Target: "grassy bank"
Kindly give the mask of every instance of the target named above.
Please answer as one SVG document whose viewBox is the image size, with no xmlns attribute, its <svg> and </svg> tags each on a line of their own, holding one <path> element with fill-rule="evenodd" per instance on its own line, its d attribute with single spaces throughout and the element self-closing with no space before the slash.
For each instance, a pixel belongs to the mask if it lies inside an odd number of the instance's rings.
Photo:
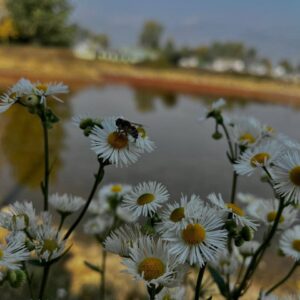
<svg viewBox="0 0 300 300">
<path fill-rule="evenodd" d="M 144 67 L 121 64 L 106 63 L 98 61 L 88 61 L 79 59 L 73 56 L 72 51 L 65 49 L 59 49 L 27 47 L 6 47 L 2 46 L 0 49 L 0 72 L 1 86 L 6 86 L 12 83 L 21 76 L 26 77 L 36 80 L 62 80 L 76 87 L 113 82 L 117 84 L 125 84 L 132 85 L 136 87 L 168 90 L 176 92 L 193 93 L 205 95 L 231 97 L 236 97 L 260 101 L 266 101 L 287 104 L 300 105 L 300 85 L 276 81 L 269 79 L 261 79 L 229 75 L 211 74 L 189 70 L 169 69 L 153 69 Z"/>
</svg>

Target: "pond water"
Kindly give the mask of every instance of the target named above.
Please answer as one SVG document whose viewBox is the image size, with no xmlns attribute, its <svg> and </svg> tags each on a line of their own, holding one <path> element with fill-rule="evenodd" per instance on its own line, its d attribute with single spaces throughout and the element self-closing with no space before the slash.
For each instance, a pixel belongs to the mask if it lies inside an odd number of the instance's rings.
<svg viewBox="0 0 300 300">
<path fill-rule="evenodd" d="M 225 156 L 226 145 L 225 140 L 216 141 L 211 138 L 214 124 L 212 120 L 198 124 L 197 119 L 206 105 L 213 100 L 207 97 L 157 92 L 152 90 L 137 90 L 124 86 L 107 85 L 102 87 L 90 87 L 71 94 L 64 104 L 54 103 L 54 109 L 62 120 L 50 133 L 50 139 L 52 155 L 51 159 L 53 166 L 51 182 L 51 192 L 69 192 L 84 197 L 88 194 L 97 166 L 94 153 L 90 149 L 89 140 L 72 123 L 72 115 L 87 114 L 94 116 L 122 115 L 128 119 L 145 125 L 150 136 L 156 143 L 157 148 L 153 153 L 144 155 L 136 164 L 125 168 L 108 167 L 104 182 L 120 182 L 134 184 L 144 180 L 159 180 L 167 186 L 173 199 L 178 199 L 181 193 L 188 194 L 196 193 L 204 197 L 212 191 L 224 193 L 225 198 L 229 196 L 232 170 Z M 40 125 L 37 119 L 16 105 L 1 117 L 1 138 L 0 155 L 2 186 L 0 194 L 3 203 L 25 199 L 38 201 L 40 197 L 40 182 L 43 172 L 43 150 Z M 300 140 L 299 122 L 300 118 L 299 112 L 289 107 L 253 102 L 244 102 L 236 100 L 229 101 L 228 114 L 253 116 L 282 132 Z M 239 189 L 244 192 L 252 192 L 261 196 L 271 195 L 270 189 L 260 182 L 259 178 L 251 177 L 239 180 Z"/>
<path fill-rule="evenodd" d="M 211 138 L 214 124 L 211 120 L 200 124 L 197 120 L 204 107 L 214 100 L 208 97 L 161 92 L 150 90 L 137 90 L 128 86 L 107 85 L 99 87 L 91 87 L 75 91 L 66 99 L 64 104 L 52 102 L 53 108 L 60 117 L 62 121 L 50 131 L 50 141 L 52 172 L 50 193 L 55 192 L 62 193 L 66 192 L 86 197 L 89 193 L 97 166 L 95 154 L 90 149 L 89 141 L 72 123 L 72 115 L 89 114 L 96 117 L 115 115 L 122 115 L 128 119 L 145 125 L 150 136 L 156 143 L 157 148 L 153 153 L 144 155 L 135 165 L 119 169 L 112 167 L 107 168 L 104 183 L 117 182 L 134 184 L 146 180 L 159 180 L 168 187 L 173 200 L 178 199 L 181 193 L 188 194 L 196 193 L 204 197 L 211 192 L 221 192 L 225 197 L 229 197 L 232 173 L 232 169 L 225 156 L 226 146 L 225 140 L 216 141 Z M 0 198 L 3 205 L 19 200 L 31 200 L 41 206 L 43 202 L 40 191 L 40 182 L 43 175 L 43 146 L 42 133 L 39 120 L 28 113 L 21 107 L 16 105 L 0 117 L 0 149 L 1 181 Z M 294 138 L 300 140 L 299 121 L 299 112 L 289 107 L 255 102 L 246 102 L 236 99 L 229 101 L 227 113 L 242 115 L 253 116 L 270 125 L 277 130 L 289 135 Z M 97 260 L 100 252 L 96 245 L 87 247 L 84 241 L 78 247 L 75 243 L 72 249 L 75 258 L 69 262 L 73 267 L 66 266 L 70 274 L 62 273 L 62 267 L 57 268 L 57 280 L 53 284 L 57 287 L 65 287 L 70 284 L 70 289 L 81 289 L 84 281 L 90 282 L 93 273 L 84 267 L 83 261 L 92 257 Z M 254 176 L 249 178 L 241 178 L 238 185 L 240 191 L 253 193 L 265 197 L 272 196 L 271 189 Z M 121 287 L 120 292 L 127 285 L 136 291 L 136 286 L 123 275 L 119 275 L 120 263 L 115 256 L 109 259 L 110 278 L 107 280 Z M 268 283 L 269 278 L 273 277 L 274 271 L 262 264 L 262 272 L 258 272 L 258 283 L 264 280 Z M 276 269 L 288 269 L 285 259 L 276 264 Z M 97 288 L 98 275 L 93 276 Z M 274 256 L 270 255 L 266 261 L 271 261 Z M 82 276 L 73 276 L 80 271 Z M 90 299 L 81 296 L 77 299 Z M 71 275 L 72 283 L 68 282 Z M 11 299 L 9 293 L 6 299 Z"/>
</svg>

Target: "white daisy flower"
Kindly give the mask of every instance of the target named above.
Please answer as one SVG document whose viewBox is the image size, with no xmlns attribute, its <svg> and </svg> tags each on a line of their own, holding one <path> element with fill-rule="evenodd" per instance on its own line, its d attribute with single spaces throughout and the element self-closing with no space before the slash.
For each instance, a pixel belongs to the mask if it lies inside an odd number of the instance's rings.
<svg viewBox="0 0 300 300">
<path fill-rule="evenodd" d="M 292 258 L 296 261 L 300 261 L 300 225 L 297 225 L 292 228 L 285 231 L 282 235 L 279 242 L 280 246 L 280 248 L 286 256 L 288 256 Z"/>
<path fill-rule="evenodd" d="M 43 223 L 38 224 L 36 229 L 35 236 L 35 244 L 36 242 L 35 251 L 36 255 L 39 260 L 44 262 L 48 262 L 55 259 L 59 257 L 64 253 L 65 247 L 65 242 L 60 234 L 58 233 L 56 228 L 52 227 L 52 216 L 47 212 L 43 212 L 41 218 Z"/>
<path fill-rule="evenodd" d="M 85 204 L 85 200 L 83 200 L 83 198 L 66 194 L 60 195 L 56 193 L 49 196 L 49 203 L 52 205 L 55 210 L 62 214 L 68 214 L 66 215 L 73 213 L 77 211 Z"/>
<path fill-rule="evenodd" d="M 102 128 L 97 127 L 93 127 L 92 131 L 89 137 L 91 141 L 92 150 L 101 158 L 106 161 L 107 160 L 118 167 L 126 166 L 132 164 L 136 162 L 143 151 L 138 147 L 131 135 L 120 132 L 116 124 L 117 117 L 111 117 L 103 120 L 101 124 Z"/>
<path fill-rule="evenodd" d="M 262 134 L 262 128 L 260 122 L 254 118 L 239 117 L 233 119 L 233 126 L 232 133 L 234 142 L 237 144 L 249 147 L 251 147 L 255 145 L 261 140 Z"/>
<path fill-rule="evenodd" d="M 211 107 L 207 108 L 204 108 L 202 114 L 198 119 L 199 122 L 205 121 L 209 116 L 209 114 L 213 113 L 215 111 L 220 112 L 222 107 L 223 108 L 226 104 L 226 101 L 223 99 L 221 98 L 211 104 Z"/>
<path fill-rule="evenodd" d="M 280 133 L 276 138 L 279 142 L 283 144 L 285 147 L 290 149 L 291 150 L 300 150 L 300 143 L 297 141 L 285 135 Z"/>
<path fill-rule="evenodd" d="M 182 287 L 167 288 L 163 288 L 159 294 L 157 296 L 156 294 L 155 300 L 179 300 L 186 299 L 186 290 L 184 286 L 180 286 Z"/>
<path fill-rule="evenodd" d="M 159 217 L 161 218 L 161 222 L 157 224 L 157 228 L 158 232 L 163 233 L 169 230 L 176 230 L 176 231 L 184 229 L 188 224 L 188 218 L 193 216 L 200 208 L 203 204 L 202 200 L 197 196 L 193 194 L 188 202 L 188 197 L 183 195 L 181 197 L 180 202 L 175 202 L 167 205 L 163 211 L 159 213 Z"/>
<path fill-rule="evenodd" d="M 107 214 L 103 215 L 100 215 L 92 218 L 87 221 L 84 225 L 84 231 L 86 234 L 95 235 L 101 235 L 108 232 L 112 226 L 113 224 L 113 217 Z"/>
<path fill-rule="evenodd" d="M 131 246 L 132 248 L 134 243 L 138 242 L 143 235 L 141 230 L 141 226 L 138 224 L 134 224 L 136 225 L 126 225 L 122 226 L 110 233 L 110 235 L 106 238 L 104 243 L 105 249 L 105 250 L 119 255 L 123 257 L 129 257 L 129 249 Z"/>
<path fill-rule="evenodd" d="M 256 230 L 258 225 L 252 220 L 248 217 L 245 214 L 244 210 L 237 205 L 233 203 L 225 203 L 221 195 L 221 194 L 216 195 L 214 192 L 207 197 L 214 206 L 218 209 L 227 213 L 231 213 L 232 215 L 232 219 L 239 225 L 243 226 L 247 226 L 254 230 Z"/>
<path fill-rule="evenodd" d="M 106 201 L 108 198 L 117 196 L 119 198 L 123 197 L 126 194 L 131 191 L 132 187 L 133 186 L 125 184 L 117 183 L 112 183 L 102 187 L 99 191 L 99 196 L 100 200 L 98 201 Z"/>
<path fill-rule="evenodd" d="M 27 229 L 29 231 L 36 226 L 36 214 L 32 202 L 24 202 L 22 203 L 18 202 L 13 203 L 15 204 L 10 205 L 7 211 L 0 212 L 0 225 L 5 228 L 11 231 L 15 231 Z"/>
<path fill-rule="evenodd" d="M 282 148 L 277 142 L 273 141 L 268 141 L 257 146 L 249 149 L 244 152 L 234 165 L 234 169 L 238 174 L 243 175 L 251 175 L 260 167 L 265 167 L 269 168 L 274 163 L 275 163 L 278 158 L 282 153 Z"/>
<path fill-rule="evenodd" d="M 197 218 L 188 218 L 188 225 L 183 229 L 179 231 L 168 231 L 163 234 L 163 239 L 167 240 L 170 244 L 170 253 L 177 257 L 180 262 L 184 263 L 186 262 L 192 265 L 195 264 L 203 266 L 205 262 L 209 262 L 214 261 L 220 251 L 224 250 L 226 246 L 225 244 L 227 237 L 227 230 L 221 229 L 224 225 L 223 220 L 218 215 L 215 210 L 204 205 L 201 210 L 199 210 Z"/>
<path fill-rule="evenodd" d="M 147 286 L 153 284 L 156 286 L 162 285 L 163 286 L 171 286 L 179 284 L 177 276 L 182 277 L 179 273 L 185 271 L 178 269 L 183 267 L 178 262 L 174 256 L 170 255 L 168 244 L 160 239 L 156 240 L 148 236 L 143 236 L 129 249 L 129 254 L 130 258 L 124 259 L 123 263 L 127 268 L 126 272 L 132 275 L 135 279 L 144 281 Z"/>
<path fill-rule="evenodd" d="M 288 200 L 299 204 L 300 198 L 300 150 L 292 150 L 294 151 L 289 151 L 281 156 L 276 163 L 276 167 L 273 168 L 273 173 L 275 185 L 275 188 L 280 195 L 284 197 Z"/>
<path fill-rule="evenodd" d="M 267 226 L 271 226 L 276 218 L 279 205 L 279 199 L 266 199 L 262 201 L 257 201 L 247 207 L 247 212 L 254 218 L 262 222 Z M 291 206 L 289 206 L 284 209 L 280 218 L 278 228 L 282 229 L 290 227 L 297 219 L 297 211 Z"/>
<path fill-rule="evenodd" d="M 67 86 L 62 83 L 42 83 L 38 82 L 34 83 L 26 79 L 23 78 L 17 82 L 11 89 L 11 91 L 15 93 L 21 97 L 23 96 L 30 95 L 35 95 L 39 97 L 41 103 L 45 103 L 44 102 L 48 96 L 50 96 L 58 101 L 62 102 L 63 101 L 56 96 L 58 94 L 64 94 L 69 92 L 68 86 Z"/>
<path fill-rule="evenodd" d="M 248 257 L 253 255 L 259 247 L 260 245 L 260 243 L 254 240 L 246 242 L 244 242 L 238 249 L 240 254 L 244 257 Z"/>
<path fill-rule="evenodd" d="M 22 262 L 28 259 L 29 259 L 30 254 L 28 250 L 25 246 L 23 242 L 23 241 L 17 239 L 9 241 L 7 245 L 0 245 L 0 267 L 4 267 L 12 270 L 16 270 L 21 268 L 22 266 Z"/>
<path fill-rule="evenodd" d="M 156 211 L 161 207 L 162 207 L 163 203 L 167 202 L 169 198 L 169 194 L 165 186 L 160 183 L 149 181 L 151 182 L 143 182 L 132 188 L 131 192 L 127 193 L 124 197 L 123 202 L 121 206 L 130 210 L 133 216 L 137 217 L 142 216 L 153 216 Z"/>
</svg>

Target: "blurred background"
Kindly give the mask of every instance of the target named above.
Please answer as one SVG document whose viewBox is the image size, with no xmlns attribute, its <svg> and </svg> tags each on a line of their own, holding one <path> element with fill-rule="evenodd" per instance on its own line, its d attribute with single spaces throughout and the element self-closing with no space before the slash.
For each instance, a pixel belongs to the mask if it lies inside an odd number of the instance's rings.
<svg viewBox="0 0 300 300">
<path fill-rule="evenodd" d="M 81 0 L 0 0 L 0 91 L 4 91 L 21 77 L 43 81 L 62 81 L 70 86 L 71 93 L 64 98 L 65 103 L 50 103 L 62 120 L 50 133 L 51 155 L 55 163 L 52 175 L 50 192 L 69 193 L 87 197 L 97 167 L 94 154 L 90 149 L 89 142 L 72 123 L 72 116 L 85 113 L 94 116 L 122 115 L 128 119 L 145 125 L 151 137 L 157 144 L 157 151 L 143 157 L 136 165 L 124 169 L 109 168 L 104 183 L 117 182 L 134 184 L 144 180 L 158 180 L 167 186 L 174 201 L 183 193 L 188 194 L 196 193 L 204 197 L 212 191 L 223 193 L 224 197 L 229 197 L 231 178 L 231 167 L 225 158 L 226 141 L 216 141 L 211 138 L 213 122 L 199 124 L 197 120 L 205 106 L 220 97 L 228 100 L 227 114 L 251 115 L 293 138 L 300 140 L 299 122 L 300 94 L 300 2 L 295 0 L 240 1 L 236 0 L 186 1 L 167 1 L 125 0 L 119 1 Z M 38 120 L 17 105 L 0 117 L 0 172 L 1 180 L 0 199 L 3 206 L 18 200 L 32 200 L 38 205 L 42 203 L 40 187 L 43 170 L 43 154 L 42 131 Z M 97 264 L 100 260 L 99 246 L 91 239 L 80 232 L 68 258 L 55 268 L 50 299 L 91 299 L 98 295 L 99 276 L 86 268 L 83 262 L 87 258 Z M 145 299 L 145 291 L 123 274 L 118 274 L 122 268 L 118 256 L 108 255 L 108 289 L 112 299 Z M 277 249 L 274 245 L 256 275 L 253 291 L 245 299 L 252 299 L 261 285 L 277 279 L 288 269 L 291 262 L 285 259 L 274 259 Z M 262 197 L 272 197 L 271 191 L 256 178 L 240 179 L 239 191 L 252 193 Z M 300 289 L 299 272 L 283 288 L 284 292 Z M 24 299 L 25 290 L 18 294 L 12 294 L 3 286 L 1 299 Z"/>
</svg>

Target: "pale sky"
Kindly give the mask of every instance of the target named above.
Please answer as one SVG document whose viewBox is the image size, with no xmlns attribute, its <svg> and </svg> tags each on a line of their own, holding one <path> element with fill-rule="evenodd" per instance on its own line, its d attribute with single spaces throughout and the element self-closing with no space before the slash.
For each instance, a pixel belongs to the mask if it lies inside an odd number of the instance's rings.
<svg viewBox="0 0 300 300">
<path fill-rule="evenodd" d="M 229 41 L 242 41 L 257 48 L 261 54 L 276 60 L 286 57 L 300 63 L 300 0 L 294 0 L 175 0 L 74 0 L 70 0 L 74 7 L 73 19 L 81 25 L 99 33 L 103 32 L 109 35 L 113 46 L 135 45 L 144 20 L 155 19 L 165 26 L 164 38 L 172 37 L 180 45 L 186 44 L 192 46 L 210 42 L 216 40 Z"/>
</svg>

